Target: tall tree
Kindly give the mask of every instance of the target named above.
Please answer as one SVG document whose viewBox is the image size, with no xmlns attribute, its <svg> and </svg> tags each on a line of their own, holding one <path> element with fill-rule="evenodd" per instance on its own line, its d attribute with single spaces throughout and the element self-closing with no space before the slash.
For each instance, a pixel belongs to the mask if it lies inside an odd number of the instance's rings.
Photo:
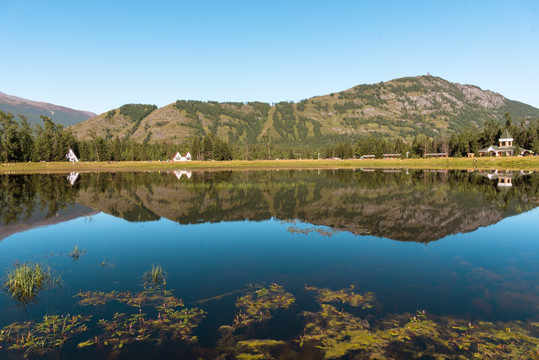
<svg viewBox="0 0 539 360">
<path fill-rule="evenodd" d="M 191 147 L 191 153 L 192 159 L 199 160 L 201 160 L 201 144 L 200 139 L 197 135 L 193 136 Z"/>
</svg>

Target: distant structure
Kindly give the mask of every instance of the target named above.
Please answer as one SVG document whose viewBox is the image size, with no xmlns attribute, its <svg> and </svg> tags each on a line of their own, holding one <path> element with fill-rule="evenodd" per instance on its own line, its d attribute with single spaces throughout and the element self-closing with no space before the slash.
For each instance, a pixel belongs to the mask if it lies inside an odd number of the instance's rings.
<svg viewBox="0 0 539 360">
<path fill-rule="evenodd" d="M 182 171 L 173 171 L 174 175 L 176 176 L 179 181 L 183 175 L 189 179 L 190 179 L 192 175 L 192 172 L 190 171 L 186 171 L 180 170 Z"/>
<path fill-rule="evenodd" d="M 181 152 L 177 152 L 173 158 L 172 160 L 176 162 L 177 161 L 190 161 L 192 160 L 191 155 L 188 151 L 185 156 L 183 156 L 179 153 Z"/>
<path fill-rule="evenodd" d="M 514 175 L 512 171 L 500 171 L 496 170 L 493 172 L 489 172 L 481 174 L 485 176 L 490 180 L 494 180 L 497 181 L 497 186 L 500 187 L 506 187 L 504 188 L 512 187 L 512 182 Z"/>
<path fill-rule="evenodd" d="M 497 156 L 495 157 L 503 156 L 512 156 L 517 155 L 521 156 L 533 155 L 532 150 L 522 149 L 515 155 L 515 151 L 517 151 L 517 147 L 512 144 L 514 140 L 508 130 L 506 129 L 502 134 L 499 140 L 499 146 L 493 145 L 483 149 L 479 150 L 479 156 Z"/>
<path fill-rule="evenodd" d="M 79 175 L 79 173 L 77 172 L 71 172 L 67 177 L 68 182 L 73 186 L 75 183 Z"/>
<path fill-rule="evenodd" d="M 447 157 L 450 155 L 446 152 L 442 152 L 444 153 L 425 153 L 424 156 L 427 157 L 448 158 Z"/>
<path fill-rule="evenodd" d="M 74 164 L 74 163 L 79 161 L 77 157 L 74 153 L 72 149 L 70 148 L 67 154 L 66 153 L 66 158 L 71 162 Z"/>
</svg>

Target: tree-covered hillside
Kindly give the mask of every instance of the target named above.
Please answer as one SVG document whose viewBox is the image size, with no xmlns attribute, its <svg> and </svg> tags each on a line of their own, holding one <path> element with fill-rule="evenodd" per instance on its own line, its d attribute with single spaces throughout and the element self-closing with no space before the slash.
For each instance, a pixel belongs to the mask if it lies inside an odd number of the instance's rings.
<svg viewBox="0 0 539 360">
<path fill-rule="evenodd" d="M 338 93 L 315 97 L 298 102 L 281 102 L 272 105 L 260 102 L 236 103 L 226 103 L 179 100 L 162 108 L 143 113 L 135 121 L 122 111 L 123 107 L 95 117 L 73 127 L 79 138 L 88 140 L 90 128 L 96 132 L 97 136 L 127 138 L 140 142 L 157 142 L 188 143 L 194 134 L 202 138 L 211 133 L 229 144 L 246 146 L 270 142 L 280 146 L 310 147 L 314 145 L 330 145 L 345 141 L 353 142 L 367 135 L 411 141 L 412 138 L 420 134 L 430 137 L 449 136 L 454 133 L 459 133 L 471 126 L 481 126 L 490 121 L 502 123 L 504 114 L 508 112 L 515 118 L 539 118 L 539 110 L 528 105 L 507 99 L 500 95 L 489 91 L 484 91 L 475 86 L 455 84 L 435 76 L 420 76 L 403 78 L 371 85 L 360 85 Z"/>
</svg>

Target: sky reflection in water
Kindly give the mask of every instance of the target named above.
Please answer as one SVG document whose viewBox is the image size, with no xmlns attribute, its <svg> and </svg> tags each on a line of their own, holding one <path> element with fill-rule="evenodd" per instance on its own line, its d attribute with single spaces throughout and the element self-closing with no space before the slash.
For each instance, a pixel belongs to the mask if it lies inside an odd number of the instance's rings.
<svg viewBox="0 0 539 360">
<path fill-rule="evenodd" d="M 289 218 L 277 219 L 272 217 L 258 221 L 219 221 L 210 223 L 182 224 L 163 218 L 154 221 L 132 222 L 102 212 L 13 234 L 0 241 L 0 267 L 7 268 L 15 261 L 43 261 L 60 271 L 66 286 L 42 293 L 37 304 L 22 311 L 6 293 L 0 297 L 4 310 L 0 315 L 0 323 L 3 327 L 11 322 L 38 318 L 44 314 L 81 311 L 73 297 L 79 291 L 141 290 L 141 275 L 150 268 L 152 263 L 162 265 L 169 275 L 167 287 L 187 304 L 222 294 L 242 290 L 246 284 L 278 283 L 295 296 L 298 310 L 316 311 L 317 304 L 303 292 L 305 285 L 338 289 L 354 285 L 357 291 L 375 293 L 375 306 L 371 313 L 380 316 L 423 309 L 440 316 L 454 316 L 471 320 L 503 321 L 537 319 L 539 299 L 539 242 L 537 238 L 538 208 L 469 232 L 450 235 L 429 243 L 397 241 L 372 235 L 359 235 Z M 209 313 L 206 324 L 201 325 L 201 343 L 211 345 L 218 337 L 216 330 L 219 326 L 233 322 L 235 295 L 218 302 L 208 303 L 206 309 Z M 87 251 L 77 262 L 67 256 L 76 244 Z M 358 185 L 354 183 L 334 185 L 333 191 L 346 192 Z M 332 236 L 314 231 L 304 234 L 296 231 L 314 228 L 329 232 Z M 292 319 L 291 329 L 301 329 L 301 321 Z M 435 182 L 422 191 L 429 194 L 430 188 L 443 186 Z M 501 198 L 506 196 L 493 185 Z M 206 188 L 207 196 L 216 189 Z M 359 192 L 369 190 L 360 186 Z M 109 265 L 99 266 L 104 260 Z"/>
</svg>

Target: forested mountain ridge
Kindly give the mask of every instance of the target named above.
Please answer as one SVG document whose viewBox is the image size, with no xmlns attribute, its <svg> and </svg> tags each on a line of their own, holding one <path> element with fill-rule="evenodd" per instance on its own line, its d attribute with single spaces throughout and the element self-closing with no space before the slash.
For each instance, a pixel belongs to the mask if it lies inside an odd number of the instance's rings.
<svg viewBox="0 0 539 360">
<path fill-rule="evenodd" d="M 503 116 L 507 111 L 515 118 L 539 118 L 539 109 L 516 101 L 510 100 L 497 93 L 482 90 L 476 86 L 453 83 L 438 77 L 428 75 L 402 78 L 370 85 L 359 85 L 347 90 L 322 96 L 318 96 L 295 103 L 283 102 L 272 105 L 260 102 L 236 103 L 226 103 L 179 100 L 175 103 L 159 108 L 149 105 L 126 105 L 90 119 L 72 127 L 80 139 L 88 139 L 92 130 L 94 136 L 102 136 L 110 139 L 117 136 L 122 139 L 132 139 L 138 142 L 160 142 L 187 143 L 193 135 L 203 137 L 211 133 L 232 144 L 252 144 L 268 141 L 281 144 L 330 143 L 357 139 L 366 134 L 407 139 L 420 134 L 431 137 L 461 132 L 469 126 L 481 126 L 489 120 L 503 122 Z"/>
<path fill-rule="evenodd" d="M 42 124 L 40 115 L 52 117 L 56 123 L 68 126 L 76 124 L 88 119 L 96 116 L 96 114 L 92 112 L 77 110 L 58 105 L 30 100 L 6 94 L 0 92 L 0 111 L 17 116 L 19 114 L 25 116 L 30 124 Z"/>
</svg>

